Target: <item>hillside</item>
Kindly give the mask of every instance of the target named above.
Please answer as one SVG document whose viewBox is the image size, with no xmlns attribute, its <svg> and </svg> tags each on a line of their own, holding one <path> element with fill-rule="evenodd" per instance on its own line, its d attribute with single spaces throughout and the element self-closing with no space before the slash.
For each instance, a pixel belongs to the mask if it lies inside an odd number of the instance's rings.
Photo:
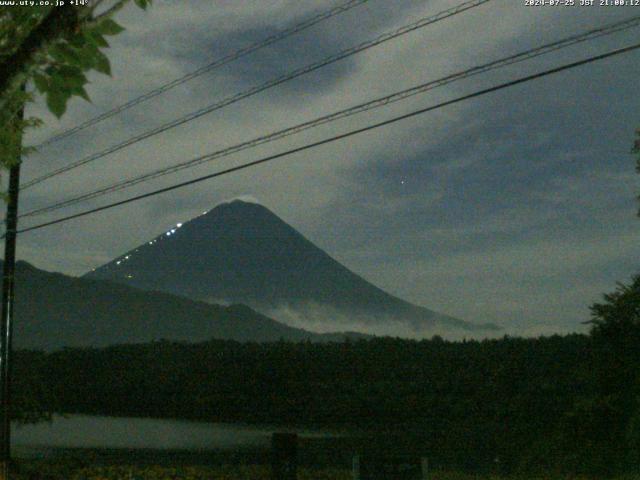
<svg viewBox="0 0 640 480">
<path fill-rule="evenodd" d="M 434 334 L 451 328 L 471 332 L 497 330 L 495 325 L 478 325 L 411 304 L 380 289 L 335 260 L 272 212 L 262 205 L 236 200 L 219 206 L 189 221 L 178 225 L 87 274 L 86 278 L 109 280 L 147 290 L 158 290 L 213 303 L 244 303 L 285 323 L 311 325 L 322 331 L 329 327 L 361 325 L 363 331 L 379 326 L 396 327 Z"/>
<path fill-rule="evenodd" d="M 336 334 L 320 335 L 287 326 L 254 311 L 243 305 L 220 306 L 199 302 L 160 292 L 149 292 L 109 282 L 78 278 L 42 271 L 25 262 L 18 262 L 16 285 L 16 319 L 14 325 L 14 344 L 16 348 L 42 349 L 51 350 L 66 347 L 97 347 L 120 343 L 137 343 L 163 339 L 190 342 L 204 341 L 212 338 L 262 342 L 282 339 L 294 341 L 306 340 L 319 341 L 342 340 L 346 335 Z"/>
</svg>

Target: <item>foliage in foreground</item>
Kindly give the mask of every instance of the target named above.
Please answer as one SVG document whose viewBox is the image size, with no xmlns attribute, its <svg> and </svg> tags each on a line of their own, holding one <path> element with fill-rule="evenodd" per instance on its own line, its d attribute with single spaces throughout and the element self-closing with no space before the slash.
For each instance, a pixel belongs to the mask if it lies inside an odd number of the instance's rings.
<svg viewBox="0 0 640 480">
<path fill-rule="evenodd" d="M 21 472 L 16 475 L 14 480 L 35 480 L 41 478 L 49 480 L 232 480 L 250 480 L 271 479 L 271 474 L 269 466 L 184 466 L 180 467 L 140 466 L 121 465 L 77 468 L 62 464 L 38 462 L 34 464 L 25 463 L 20 466 Z M 328 469 L 299 469 L 298 480 L 348 480 L 352 478 L 351 474 L 348 470 Z"/>
<path fill-rule="evenodd" d="M 21 473 L 15 476 L 15 480 L 36 480 L 43 478 L 50 480 L 230 480 L 267 480 L 271 479 L 270 467 L 261 465 L 255 466 L 220 466 L 216 467 L 202 466 L 169 467 L 151 466 L 142 467 L 138 466 L 120 465 L 96 467 L 84 467 L 74 468 L 68 465 L 52 463 L 38 462 L 31 463 L 27 462 L 20 465 Z M 456 472 L 443 472 L 436 471 L 429 475 L 429 480 L 589 480 L 593 477 L 579 476 L 560 476 L 556 475 L 548 476 L 527 475 L 506 477 L 493 475 L 481 476 Z M 352 473 L 347 469 L 311 469 L 301 468 L 298 472 L 298 480 L 352 480 Z M 640 475 L 626 475 L 611 480 L 640 480 Z"/>
<path fill-rule="evenodd" d="M 89 82 L 85 74 L 93 70 L 107 75 L 111 74 L 110 63 L 104 51 L 110 46 L 106 38 L 125 30 L 111 18 L 130 0 L 114 0 L 110 2 L 96 1 L 83 6 L 74 6 L 68 2 L 61 6 L 53 6 L 54 1 L 43 5 L 19 5 L 9 8 L 0 9 L 0 170 L 11 167 L 31 150 L 22 146 L 22 140 L 25 130 L 42 124 L 41 120 L 35 117 L 23 119 L 21 113 L 26 103 L 34 101 L 36 91 L 45 97 L 48 109 L 59 118 L 64 114 L 70 97 L 78 96 L 90 101 L 85 87 Z M 152 0 L 134 0 L 135 5 L 145 9 Z"/>
</svg>

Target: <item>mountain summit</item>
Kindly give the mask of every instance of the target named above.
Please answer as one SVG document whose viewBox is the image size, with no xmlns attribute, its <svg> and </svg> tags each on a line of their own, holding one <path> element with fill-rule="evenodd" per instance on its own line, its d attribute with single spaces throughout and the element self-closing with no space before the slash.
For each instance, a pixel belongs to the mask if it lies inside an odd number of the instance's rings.
<svg viewBox="0 0 640 480">
<path fill-rule="evenodd" d="M 463 331 L 496 330 L 494 325 L 476 325 L 411 304 L 381 290 L 336 261 L 263 205 L 238 200 L 220 205 L 183 224 L 179 224 L 153 239 L 87 274 L 88 278 L 109 280 L 147 290 L 156 290 L 184 296 L 196 300 L 219 303 L 243 303 L 287 323 L 325 331 L 341 326 L 378 333 L 392 333 L 403 326 L 412 332 L 439 333 L 440 329 L 454 328 Z"/>
</svg>

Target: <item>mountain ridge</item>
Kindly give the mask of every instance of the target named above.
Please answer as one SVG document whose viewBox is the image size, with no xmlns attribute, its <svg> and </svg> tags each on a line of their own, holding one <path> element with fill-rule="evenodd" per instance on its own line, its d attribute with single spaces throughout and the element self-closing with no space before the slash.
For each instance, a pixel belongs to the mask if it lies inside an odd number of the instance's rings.
<svg viewBox="0 0 640 480">
<path fill-rule="evenodd" d="M 430 329 L 432 334 L 435 327 L 452 328 L 470 332 L 498 330 L 494 324 L 478 325 L 411 304 L 382 290 L 341 264 L 264 206 L 256 203 L 234 200 L 219 205 L 197 217 L 176 226 L 88 273 L 83 277 L 108 280 L 147 290 L 165 291 L 197 300 L 213 302 L 242 303 L 277 318 L 277 310 L 286 309 L 322 327 L 323 317 L 337 324 L 353 321 L 365 327 L 401 325 L 417 331 Z"/>
<path fill-rule="evenodd" d="M 24 261 L 16 263 L 16 297 L 14 331 L 15 348 L 51 350 L 67 347 L 99 347 L 125 343 L 140 343 L 164 339 L 175 341 L 195 342 L 216 339 L 263 342 L 283 340 L 294 341 L 341 341 L 347 338 L 354 339 L 366 337 L 354 332 L 319 334 L 285 325 L 243 305 L 224 306 L 195 301 L 163 292 L 150 292 L 111 282 L 73 277 L 58 273 L 43 271 Z M 0 260 L 0 272 L 4 264 Z"/>
</svg>

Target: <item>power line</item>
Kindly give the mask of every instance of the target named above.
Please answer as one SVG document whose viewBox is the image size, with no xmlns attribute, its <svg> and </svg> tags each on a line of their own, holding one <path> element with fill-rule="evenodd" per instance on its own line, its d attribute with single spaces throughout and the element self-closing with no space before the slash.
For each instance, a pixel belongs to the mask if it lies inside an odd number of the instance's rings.
<svg viewBox="0 0 640 480">
<path fill-rule="evenodd" d="M 295 34 L 303 31 L 317 24 L 361 5 L 370 0 L 350 0 L 325 12 L 319 14 L 291 27 L 215 60 L 197 69 L 147 92 L 84 122 L 53 136 L 35 147 L 38 149 L 68 137 L 78 132 L 103 121 L 139 104 L 151 99 L 167 91 L 218 68 L 241 58 Z"/>
<path fill-rule="evenodd" d="M 432 16 L 423 18 L 415 22 L 379 36 L 372 40 L 366 41 L 335 54 L 249 89 L 233 95 L 172 121 L 133 137 L 99 152 L 88 156 L 27 182 L 22 186 L 23 190 L 49 179 L 89 163 L 134 144 L 210 113 L 279 85 L 363 51 L 396 38 L 481 5 L 492 0 L 470 0 Z"/>
<path fill-rule="evenodd" d="M 24 233 L 60 223 L 158 195 L 170 191 L 245 169 L 326 144 L 385 126 L 447 106 L 514 86 L 577 67 L 632 51 L 640 48 L 640 42 L 633 45 L 618 49 L 579 61 L 523 77 L 450 100 L 367 126 L 299 147 L 220 171 L 129 198 L 102 206 L 22 229 L 16 233 Z"/>
<path fill-rule="evenodd" d="M 125 189 L 150 180 L 237 153 L 241 151 L 278 140 L 324 124 L 387 105 L 448 84 L 460 80 L 537 57 L 564 48 L 635 27 L 640 26 L 640 15 L 629 19 L 600 27 L 547 44 L 453 74 L 342 110 L 281 130 L 246 141 L 178 164 L 163 168 L 126 180 L 121 181 L 62 201 L 54 204 L 29 211 L 21 215 L 21 218 L 39 215 L 60 209 L 80 202 Z"/>
</svg>

